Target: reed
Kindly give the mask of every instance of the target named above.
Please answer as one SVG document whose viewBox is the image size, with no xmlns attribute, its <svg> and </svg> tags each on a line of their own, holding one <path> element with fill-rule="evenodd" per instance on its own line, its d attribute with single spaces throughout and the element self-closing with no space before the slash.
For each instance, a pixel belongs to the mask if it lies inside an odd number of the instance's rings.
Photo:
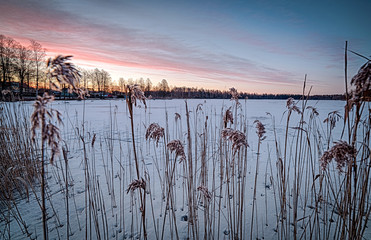
<svg viewBox="0 0 371 240">
<path fill-rule="evenodd" d="M 139 161 L 137 155 L 136 147 L 135 142 L 134 126 L 133 117 L 133 107 L 137 105 L 137 101 L 141 101 L 145 106 L 146 104 L 146 99 L 143 92 L 142 91 L 137 85 L 133 85 L 128 87 L 128 91 L 126 100 L 129 111 L 130 117 L 131 128 L 132 142 L 134 156 L 137 178 L 137 179 L 133 181 L 140 181 L 141 177 L 140 178 L 139 165 Z M 145 193 L 145 188 L 143 188 L 143 194 L 141 190 L 139 190 L 141 204 L 140 209 L 142 218 L 143 232 L 144 238 L 147 239 L 146 223 L 145 212 L 145 197 L 146 191 Z"/>
<path fill-rule="evenodd" d="M 206 101 L 187 100 L 183 106 L 165 106 L 163 111 L 164 121 L 156 123 L 152 121 L 154 110 L 141 111 L 138 103 L 157 105 L 161 100 L 147 100 L 138 86 L 129 86 L 125 106 L 111 104 L 116 100 L 108 102 L 101 101 L 105 112 L 107 125 L 94 122 L 89 104 L 84 101 L 81 105 L 83 121 L 79 122 L 79 111 L 69 117 L 69 103 L 53 102 L 53 97 L 46 94 L 35 102 L 31 123 L 19 103 L 1 103 L 1 150 L 0 239 L 36 237 L 37 225 L 30 223 L 25 207 L 40 205 L 43 217 L 44 238 L 52 238 L 115 239 L 127 238 L 174 239 L 188 238 L 197 239 L 246 239 L 251 238 L 306 239 L 363 239 L 368 233 L 368 220 L 371 213 L 370 194 L 370 151 L 369 146 L 371 118 L 370 106 L 365 92 L 369 91 L 371 63 L 367 62 L 351 80 L 348 99 L 343 114 L 339 111 L 332 111 L 328 114 L 320 115 L 316 105 L 310 107 L 308 99 L 311 89 L 307 90 L 304 82 L 302 98 L 298 101 L 290 98 L 281 105 L 286 108 L 281 122 L 275 122 L 275 116 L 268 114 L 273 123 L 248 114 L 246 105 L 251 102 L 245 99 L 245 109 L 241 107 L 237 90 L 231 87 L 231 99 L 212 110 Z M 59 110 L 63 106 L 66 112 L 63 124 L 59 131 L 55 123 L 62 119 Z M 67 139 L 63 145 L 63 156 L 58 155 L 61 139 Z M 38 191 L 37 178 L 40 173 L 41 197 Z M 59 203 L 65 201 L 66 211 L 60 211 Z M 55 64 L 69 58 L 58 57 Z M 15 237 L 16 228 L 22 230 Z M 339 129 L 344 128 L 343 134 L 339 134 Z M 80 163 L 71 159 L 81 158 Z M 248 139 L 249 133 L 257 133 Z M 67 76 L 79 76 L 72 73 Z"/>
</svg>

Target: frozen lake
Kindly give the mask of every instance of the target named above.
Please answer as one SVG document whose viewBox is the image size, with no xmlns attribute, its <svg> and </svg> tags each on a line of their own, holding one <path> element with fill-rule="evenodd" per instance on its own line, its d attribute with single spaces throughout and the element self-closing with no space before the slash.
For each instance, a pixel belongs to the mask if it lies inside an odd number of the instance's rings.
<svg viewBox="0 0 371 240">
<path fill-rule="evenodd" d="M 314 177 L 320 172 L 319 159 L 329 144 L 339 140 L 343 129 L 343 119 L 339 120 L 329 136 L 329 125 L 323 122 L 330 112 L 337 111 L 343 116 L 345 101 L 308 101 L 305 105 L 315 107 L 320 115 L 314 116 L 311 109 L 306 108 L 302 125 L 299 125 L 300 115 L 295 112 L 291 113 L 286 139 L 287 115 L 286 100 L 239 100 L 238 108 L 233 100 L 188 99 L 190 133 L 192 141 L 193 210 L 196 215 L 195 222 L 189 222 L 189 174 L 185 163 L 174 162 L 175 155 L 166 150 L 165 143 L 178 138 L 183 144 L 188 158 L 188 138 L 185 100 L 147 100 L 147 106 L 135 107 L 133 116 L 137 154 L 140 162 L 140 175 L 147 181 L 145 205 L 146 227 L 149 239 L 164 238 L 185 239 L 189 237 L 226 239 L 233 238 L 232 234 L 245 239 L 252 237 L 269 239 L 293 236 L 293 204 L 297 206 L 298 235 L 306 237 L 310 224 L 321 224 L 310 217 L 318 191 L 313 189 Z M 129 111 L 124 100 L 55 101 L 51 106 L 62 113 L 64 126 L 60 126 L 62 138 L 68 149 L 69 173 L 69 211 L 71 239 L 112 239 L 143 238 L 139 196 L 138 192 L 126 193 L 127 186 L 137 177 L 134 162 Z M 48 191 L 50 199 L 47 203 L 49 238 L 54 239 L 66 239 L 66 195 L 64 185 L 64 161 L 61 155 L 53 165 L 48 164 Z M 41 211 L 34 194 L 28 199 L 20 199 L 17 205 L 30 234 L 29 238 L 42 238 Z M 223 127 L 223 115 L 228 108 L 233 112 L 234 123 L 227 126 L 245 133 L 249 147 L 233 156 L 229 144 L 219 136 Z M 279 176 L 277 169 L 278 155 L 283 156 L 286 151 L 287 159 L 287 210 L 284 220 L 280 220 Z M 165 139 L 161 138 L 158 145 L 145 139 L 146 128 L 152 123 L 156 123 L 165 128 Z M 333 206 L 324 202 L 322 207 L 327 206 L 325 214 L 320 215 L 325 234 L 332 236 L 331 223 L 335 218 Z M 295 146 L 300 131 L 294 127 L 305 128 L 312 151 L 307 150 L 308 142 L 303 143 L 303 155 L 299 155 Z M 15 220 L 10 223 L 12 240 L 27 238 Z M 259 148 L 255 120 L 261 121 L 267 130 Z M 198 190 L 198 186 L 205 186 L 212 195 L 208 202 Z M 32 102 L 24 102 L 24 106 L 32 111 Z M 0 225 L 2 233 L 7 232 L 4 221 Z M 314 236 L 327 236 L 313 229 Z M 294 187 L 299 178 L 300 190 Z M 165 181 L 172 175 L 171 185 Z M 302 111 L 302 101 L 296 104 Z M 330 174 L 337 174 L 333 166 Z M 328 203 L 334 197 L 327 195 Z M 302 161 L 296 161 L 297 156 L 301 156 Z M 295 190 L 300 196 L 295 199 Z M 285 152 L 285 139 L 288 146 Z M 371 232 L 366 229 L 366 236 Z"/>
</svg>

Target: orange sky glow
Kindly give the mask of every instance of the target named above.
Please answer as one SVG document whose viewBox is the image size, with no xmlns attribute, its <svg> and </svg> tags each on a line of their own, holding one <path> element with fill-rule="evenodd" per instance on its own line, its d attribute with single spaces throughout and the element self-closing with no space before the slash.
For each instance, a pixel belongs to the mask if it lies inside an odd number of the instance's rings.
<svg viewBox="0 0 371 240">
<path fill-rule="evenodd" d="M 369 20 L 369 15 L 355 14 L 363 10 L 356 6 L 348 6 L 340 1 L 335 8 L 330 1 L 321 2 L 321 8 L 315 3 L 311 7 L 289 2 L 277 3 L 269 1 L 256 2 L 248 4 L 233 1 L 226 3 L 209 1 L 201 2 L 193 1 L 185 2 L 164 1 L 161 6 L 152 1 L 139 2 L 111 0 L 106 3 L 82 0 L 58 2 L 26 1 L 1 1 L 3 11 L 0 16 L 1 28 L 0 33 L 13 38 L 26 46 L 32 38 L 43 45 L 49 57 L 60 54 L 74 56 L 73 62 L 80 67 L 104 69 L 110 73 L 112 80 L 116 81 L 120 78 L 129 79 L 150 78 L 154 85 L 166 78 L 170 85 L 225 90 L 234 87 L 241 91 L 253 93 L 301 93 L 305 74 L 307 74 L 307 86 L 313 86 L 312 94 L 332 94 L 343 93 L 344 43 L 348 39 L 351 49 L 366 55 L 370 48 L 369 41 L 371 33 L 362 30 L 362 25 Z M 349 56 L 349 77 L 356 73 L 363 60 L 355 56 Z M 332 13 L 325 11 L 331 8 Z M 309 14 L 302 14 L 304 10 Z"/>
</svg>

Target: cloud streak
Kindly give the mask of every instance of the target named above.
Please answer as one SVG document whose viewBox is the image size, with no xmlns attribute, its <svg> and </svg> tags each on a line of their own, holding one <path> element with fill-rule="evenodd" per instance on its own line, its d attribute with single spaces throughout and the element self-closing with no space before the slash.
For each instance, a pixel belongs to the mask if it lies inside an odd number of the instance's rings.
<svg viewBox="0 0 371 240">
<path fill-rule="evenodd" d="M 226 54 L 217 54 L 205 52 L 201 49 L 177 42 L 170 37 L 151 34 L 122 26 L 110 26 L 94 23 L 89 23 L 78 17 L 64 13 L 47 11 L 47 14 L 40 15 L 35 10 L 18 8 L 8 6 L 7 12 L 15 12 L 19 15 L 28 15 L 28 21 L 21 22 L 17 21 L 16 16 L 10 14 L 3 16 L 7 21 L 8 29 L 18 29 L 18 32 L 42 42 L 50 52 L 72 54 L 78 59 L 85 61 L 94 61 L 117 66 L 141 68 L 149 70 L 168 71 L 180 74 L 190 73 L 201 78 L 219 82 L 231 81 L 235 84 L 245 83 L 282 84 L 288 85 L 296 84 L 293 74 L 264 66 L 260 66 L 256 63 L 248 59 L 241 58 Z M 18 37 L 22 35 L 9 31 L 7 33 Z"/>
</svg>

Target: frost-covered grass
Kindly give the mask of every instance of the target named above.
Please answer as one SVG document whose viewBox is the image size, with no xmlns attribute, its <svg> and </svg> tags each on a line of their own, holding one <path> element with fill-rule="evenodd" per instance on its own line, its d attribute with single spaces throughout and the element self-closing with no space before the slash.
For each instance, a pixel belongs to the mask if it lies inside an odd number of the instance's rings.
<svg viewBox="0 0 371 240">
<path fill-rule="evenodd" d="M 147 108 L 135 106 L 132 112 L 133 127 L 131 127 L 130 111 L 125 101 L 115 100 L 55 101 L 51 106 L 62 113 L 64 125 L 61 130 L 65 153 L 56 158 L 53 165 L 46 164 L 48 237 L 52 239 L 66 239 L 68 232 L 71 239 L 105 239 L 144 238 L 144 227 L 149 239 L 191 239 L 307 238 L 356 238 L 371 236 L 366 224 L 371 210 L 369 176 L 370 166 L 369 146 L 370 120 L 369 103 L 364 103 L 364 110 L 358 121 L 352 111 L 347 120 L 353 128 L 349 128 L 343 117 L 345 101 L 300 101 L 288 106 L 286 101 L 268 100 L 240 100 L 147 100 Z M 30 196 L 18 195 L 1 199 L 0 239 L 42 238 L 42 222 L 40 204 L 40 187 L 38 182 L 26 181 Z M 355 135 L 354 146 L 357 152 L 355 164 L 346 164 L 340 173 L 336 168 L 337 162 L 333 161 L 323 170 L 320 160 L 324 152 L 331 149 L 336 141 L 343 140 L 351 144 Z M 153 139 L 146 139 L 146 131 L 152 122 L 165 129 L 157 144 Z M 179 140 L 184 149 L 184 157 L 167 145 L 174 140 Z M 20 104 L 31 111 L 31 103 L 3 103 L 3 107 L 10 108 Z M 230 136 L 235 131 L 245 136 L 246 144 Z M 233 122 L 224 119 L 227 109 L 232 114 Z M 264 125 L 265 133 L 258 129 L 256 119 Z M 132 136 L 136 143 L 137 169 L 133 147 Z M 327 115 L 338 110 L 340 117 L 336 119 L 335 114 Z M 22 132 L 27 132 L 28 125 L 22 125 Z M 135 187 L 128 190 L 130 183 L 136 183 Z M 229 132 L 222 133 L 227 127 Z"/>
</svg>

